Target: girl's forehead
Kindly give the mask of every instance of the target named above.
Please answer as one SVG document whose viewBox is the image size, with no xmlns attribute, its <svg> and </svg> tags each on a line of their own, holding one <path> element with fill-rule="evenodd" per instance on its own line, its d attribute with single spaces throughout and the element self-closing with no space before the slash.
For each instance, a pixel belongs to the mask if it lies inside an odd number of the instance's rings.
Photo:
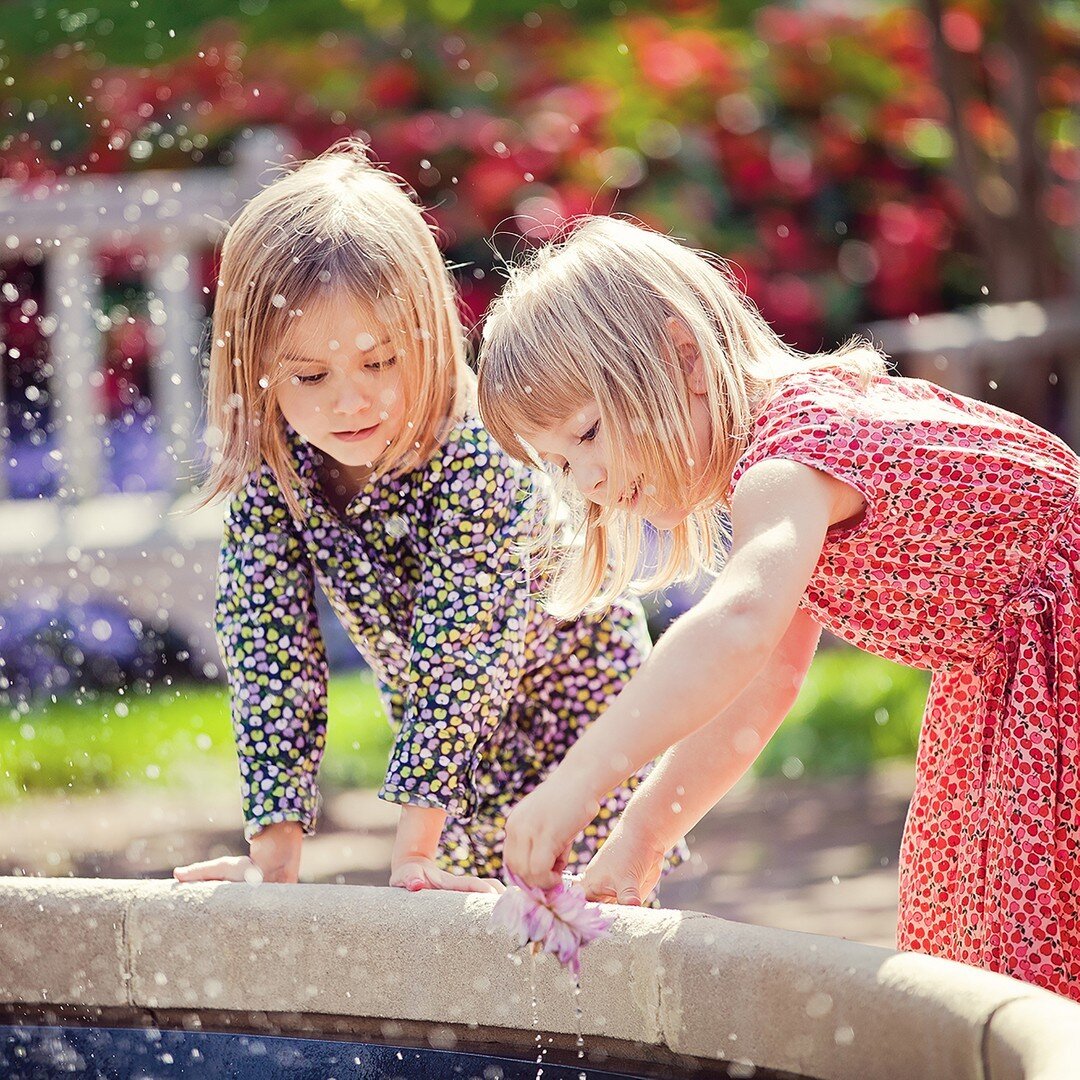
<svg viewBox="0 0 1080 1080">
<path fill-rule="evenodd" d="M 598 413 L 598 404 L 594 401 L 590 400 L 583 403 L 579 403 L 572 407 L 569 412 L 561 412 L 550 418 L 545 418 L 538 426 L 535 415 L 532 420 L 523 420 L 520 435 L 530 444 L 535 445 L 563 437 L 576 435 L 579 428 L 592 422 Z"/>
<path fill-rule="evenodd" d="M 350 353 L 373 351 L 391 342 L 392 327 L 386 313 L 366 299 L 344 295 L 340 296 L 320 296 L 294 308 L 290 308 L 287 328 L 282 341 L 284 350 L 302 355 L 343 351 Z"/>
<path fill-rule="evenodd" d="M 560 429 L 575 429 L 583 423 L 591 422 L 599 411 L 599 407 L 596 401 L 591 398 L 585 401 L 575 404 L 569 411 L 565 413 L 559 425 Z"/>
</svg>

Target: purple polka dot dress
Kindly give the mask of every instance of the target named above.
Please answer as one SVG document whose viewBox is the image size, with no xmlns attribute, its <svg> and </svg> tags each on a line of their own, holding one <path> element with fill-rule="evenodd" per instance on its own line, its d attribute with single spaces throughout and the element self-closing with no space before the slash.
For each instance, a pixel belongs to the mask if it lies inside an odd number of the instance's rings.
<svg viewBox="0 0 1080 1080">
<path fill-rule="evenodd" d="M 219 570 L 216 623 L 230 685 L 248 838 L 271 822 L 299 821 L 307 834 L 315 830 L 319 801 L 316 780 L 327 728 L 327 665 L 315 607 L 315 589 L 321 589 L 375 676 L 396 739 L 379 796 L 391 802 L 441 808 L 449 814 L 441 842 L 441 865 L 485 876 L 499 875 L 505 818 L 513 804 L 538 784 L 629 679 L 648 652 L 649 638 L 639 603 L 623 601 L 607 612 L 560 623 L 540 609 L 540 581 L 522 548 L 540 525 L 534 473 L 507 458 L 475 418 L 458 423 L 429 464 L 404 476 L 372 480 L 339 515 L 323 497 L 316 475 L 317 451 L 289 432 L 304 514 L 295 520 L 270 469 L 264 465 L 246 478 L 228 509 Z M 575 846 L 571 865 L 583 865 L 603 841 L 640 777 L 611 794 Z"/>
</svg>

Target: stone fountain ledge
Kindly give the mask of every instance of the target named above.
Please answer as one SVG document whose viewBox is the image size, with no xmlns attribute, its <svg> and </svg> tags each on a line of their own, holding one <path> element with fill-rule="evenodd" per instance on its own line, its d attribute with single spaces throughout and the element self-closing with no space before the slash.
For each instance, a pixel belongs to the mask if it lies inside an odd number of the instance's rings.
<svg viewBox="0 0 1080 1080">
<path fill-rule="evenodd" d="M 138 1010 L 311 1015 L 421 1022 L 451 1034 L 477 1028 L 532 1031 L 531 963 L 509 961 L 506 936 L 488 931 L 492 897 L 334 885 L 178 884 L 165 880 L 0 879 L 0 1023 L 44 1007 L 101 1008 L 101 1015 L 138 1015 Z M 746 1063 L 808 1076 L 865 1080 L 920 1077 L 926 1080 L 1057 1080 L 1080 1075 L 1080 1006 L 1008 978 L 935 959 L 818 936 L 732 923 L 699 913 L 618 908 L 612 934 L 585 949 L 581 986 L 584 1034 L 624 1048 L 626 1060 L 658 1060 L 650 1051 Z M 540 1031 L 573 1034 L 576 1026 L 572 985 L 554 961 L 535 966 Z"/>
</svg>

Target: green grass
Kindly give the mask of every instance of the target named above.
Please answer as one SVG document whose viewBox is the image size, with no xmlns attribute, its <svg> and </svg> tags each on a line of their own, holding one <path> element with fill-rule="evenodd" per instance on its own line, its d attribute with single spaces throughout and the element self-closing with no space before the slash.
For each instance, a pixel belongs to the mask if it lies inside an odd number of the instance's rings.
<svg viewBox="0 0 1080 1080">
<path fill-rule="evenodd" d="M 784 774 L 793 779 L 803 774 L 826 775 L 866 772 L 878 761 L 914 757 L 929 683 L 928 672 L 905 667 L 848 647 L 821 650 L 816 657 L 795 707 L 755 763 L 755 771 L 760 775 Z"/>
<path fill-rule="evenodd" d="M 0 801 L 10 801 L 25 792 L 92 791 L 142 784 L 198 787 L 209 773 L 237 776 L 226 690 L 222 687 L 195 685 L 154 687 L 151 693 L 113 694 L 46 704 L 0 725 Z M 371 786 L 380 783 L 391 744 L 390 730 L 370 676 L 349 673 L 331 679 L 327 749 L 321 775 L 326 787 Z"/>
<path fill-rule="evenodd" d="M 71 699 L 39 706 L 0 723 L 0 802 L 11 801 L 28 792 L 95 791 L 134 785 L 185 786 L 197 792 L 210 775 L 236 778 L 236 767 L 225 688 L 198 686 L 157 686 L 151 692 L 100 696 L 77 703 Z M 822 651 L 815 661 L 797 705 L 755 765 L 758 774 L 823 775 L 864 771 L 882 760 L 913 755 L 927 686 L 926 675 L 847 648 Z M 371 679 L 367 674 L 347 674 L 331 679 L 329 731 L 321 778 L 325 790 L 378 785 L 384 773 L 392 738 Z"/>
</svg>

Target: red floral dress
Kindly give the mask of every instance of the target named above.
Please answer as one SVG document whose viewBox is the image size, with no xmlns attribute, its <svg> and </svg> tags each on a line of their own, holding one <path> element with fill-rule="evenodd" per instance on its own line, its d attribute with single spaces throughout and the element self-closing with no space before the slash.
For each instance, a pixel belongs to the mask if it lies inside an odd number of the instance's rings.
<svg viewBox="0 0 1080 1080">
<path fill-rule="evenodd" d="M 898 946 L 1006 973 L 1080 1000 L 1080 903 L 1077 898 L 1080 633 L 1078 599 L 1080 568 L 1079 458 L 1061 440 L 1018 416 L 917 380 L 881 377 L 864 392 L 846 377 L 819 372 L 787 378 L 757 416 L 749 447 L 735 471 L 734 482 L 752 465 L 766 458 L 792 459 L 832 475 L 862 492 L 867 510 L 860 520 L 831 530 L 801 605 L 832 633 L 873 653 L 933 672 L 918 752 L 916 785 L 901 847 Z"/>
</svg>

